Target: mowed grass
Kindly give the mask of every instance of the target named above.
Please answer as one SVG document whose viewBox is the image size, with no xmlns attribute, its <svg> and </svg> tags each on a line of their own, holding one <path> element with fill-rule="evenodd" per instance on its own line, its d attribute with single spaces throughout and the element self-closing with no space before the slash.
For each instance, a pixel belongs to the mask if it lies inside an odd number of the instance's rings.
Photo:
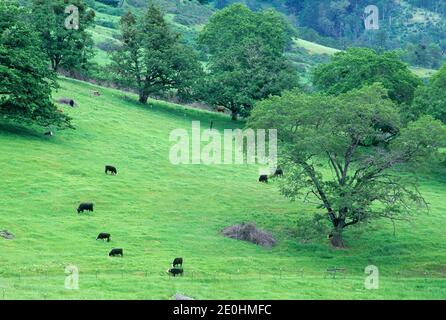
<svg viewBox="0 0 446 320">
<path fill-rule="evenodd" d="M 181 127 L 190 131 L 192 121 L 201 121 L 202 129 L 206 129 L 211 119 L 218 130 L 242 127 L 243 123 L 234 123 L 224 116 L 152 100 L 149 106 L 140 106 L 133 95 L 72 80 L 60 80 L 60 91 L 54 93 L 55 98 L 66 97 L 75 98 L 78 108 L 60 107 L 73 117 L 76 130 L 57 132 L 55 137 L 47 138 L 42 135 L 44 129 L 29 129 L 4 124 L 0 125 L 0 160 L 2 171 L 0 186 L 0 229 L 14 232 L 15 240 L 0 239 L 0 299 L 169 299 L 177 292 L 202 299 L 446 299 L 445 199 L 446 179 L 443 172 L 421 176 L 422 191 L 431 205 L 431 213 L 421 215 L 414 211 L 412 222 L 398 222 L 395 235 L 392 224 L 382 221 L 346 232 L 347 250 L 332 250 L 323 235 L 304 242 L 305 235 L 297 232 L 297 223 L 319 211 L 314 205 L 288 201 L 279 194 L 277 181 L 266 185 L 257 182 L 258 167 L 245 165 L 172 165 L 169 160 L 170 132 Z M 220 236 L 220 229 L 244 221 L 253 221 L 276 236 L 279 245 L 269 250 L 247 243 Z M 366 290 L 364 268 L 372 263 L 380 269 L 380 290 Z M 65 290 L 65 268 L 68 264 L 78 266 L 80 273 L 80 290 Z M 184 257 L 184 277 L 172 278 L 165 273 L 174 257 Z M 95 213 L 77 215 L 76 210 L 79 202 L 92 201 L 95 205 Z M 331 267 L 346 268 L 348 273 L 335 279 L 326 276 L 326 269 Z M 117 165 L 119 176 L 106 176 L 103 169 L 106 164 Z M 109 232 L 113 235 L 110 243 L 94 241 L 99 232 Z M 124 248 L 124 258 L 108 258 L 108 252 L 113 248 Z M 102 97 L 93 97 L 92 90 L 101 91 Z"/>
</svg>

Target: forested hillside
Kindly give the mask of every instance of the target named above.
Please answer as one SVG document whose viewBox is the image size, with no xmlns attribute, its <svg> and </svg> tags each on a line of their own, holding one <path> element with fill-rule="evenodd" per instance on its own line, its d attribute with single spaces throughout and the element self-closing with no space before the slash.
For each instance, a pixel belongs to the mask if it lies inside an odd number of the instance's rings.
<svg viewBox="0 0 446 320">
<path fill-rule="evenodd" d="M 300 0 L 278 0 L 270 1 L 254 0 L 238 1 L 230 0 L 206 1 L 154 0 L 165 12 L 174 30 L 182 34 L 184 41 L 195 47 L 198 34 L 213 13 L 233 3 L 243 3 L 253 10 L 261 10 L 272 8 L 282 13 L 294 30 L 290 31 L 296 39 L 295 45 L 288 48 L 287 54 L 295 65 L 305 83 L 311 83 L 308 75 L 315 66 L 328 60 L 330 55 L 335 50 L 312 50 L 318 45 L 341 50 L 351 46 L 364 46 L 376 49 L 398 50 L 403 60 L 413 66 L 416 73 L 423 77 L 429 76 L 446 61 L 445 20 L 445 5 L 440 1 L 378 1 L 374 3 L 379 9 L 379 30 L 366 30 L 364 25 L 365 9 L 369 2 L 364 0 L 318 0 L 314 1 Z M 101 64 L 108 61 L 107 53 L 120 41 L 117 32 L 119 25 L 119 17 L 128 10 L 138 10 L 146 7 L 147 3 L 141 0 L 109 1 L 86 0 L 88 4 L 96 11 L 96 26 L 93 34 L 97 51 L 96 61 Z M 308 44 L 301 41 L 308 41 L 317 45 Z"/>
</svg>

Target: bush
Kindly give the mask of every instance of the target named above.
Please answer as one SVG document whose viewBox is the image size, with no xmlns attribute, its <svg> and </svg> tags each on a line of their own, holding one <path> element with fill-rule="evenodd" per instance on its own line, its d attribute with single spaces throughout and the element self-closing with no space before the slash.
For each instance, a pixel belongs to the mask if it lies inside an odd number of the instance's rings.
<svg viewBox="0 0 446 320">
<path fill-rule="evenodd" d="M 228 227 L 222 230 L 222 234 L 227 237 L 234 239 L 246 241 L 265 247 L 269 248 L 276 245 L 276 240 L 269 234 L 265 231 L 258 228 L 255 223 L 251 222 L 245 223 Z"/>
</svg>

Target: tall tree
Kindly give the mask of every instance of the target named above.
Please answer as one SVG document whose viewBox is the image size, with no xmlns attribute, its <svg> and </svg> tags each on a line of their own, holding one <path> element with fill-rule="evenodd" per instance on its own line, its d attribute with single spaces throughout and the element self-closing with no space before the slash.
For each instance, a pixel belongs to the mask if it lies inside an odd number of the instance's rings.
<svg viewBox="0 0 446 320">
<path fill-rule="evenodd" d="M 409 216 L 413 209 L 424 205 L 424 199 L 417 190 L 416 186 L 399 174 L 396 169 L 423 162 L 446 143 L 446 127 L 439 121 L 426 116 L 404 126 L 398 109 L 388 97 L 385 89 L 379 83 L 336 96 L 317 94 L 306 94 L 298 92 L 288 92 L 279 97 L 273 97 L 256 104 L 248 123 L 253 128 L 276 128 L 278 132 L 280 157 L 288 173 L 281 187 L 282 194 L 292 199 L 304 199 L 316 204 L 325 213 L 333 228 L 331 240 L 333 247 L 344 247 L 343 233 L 345 228 L 366 221 L 371 221 L 378 218 L 401 219 Z M 383 122 L 389 127 L 397 134 L 391 134 L 381 129 Z"/>
<path fill-rule="evenodd" d="M 63 0 L 33 0 L 32 5 L 32 13 L 34 25 L 40 36 L 44 52 L 46 53 L 54 71 L 58 71 L 61 66 L 68 70 L 78 70 L 86 68 L 88 61 L 93 55 L 93 42 L 91 36 L 86 30 L 93 25 L 95 15 L 93 10 L 89 10 L 83 0 L 73 0 L 69 1 Z M 77 9 L 79 16 L 79 22 L 75 21 L 75 25 L 71 26 L 67 28 L 67 20 L 70 16 L 65 12 L 69 5 L 74 5 Z"/>
<path fill-rule="evenodd" d="M 171 31 L 160 10 L 152 4 L 144 15 L 139 19 L 130 11 L 121 18 L 121 25 L 122 45 L 112 56 L 113 63 L 112 68 L 121 79 L 128 84 L 137 88 L 139 95 L 139 101 L 145 105 L 150 95 L 161 95 L 171 89 L 176 89 L 185 96 L 193 90 L 194 83 L 202 71 L 201 66 L 198 61 L 198 57 L 192 49 L 181 43 L 179 35 Z"/>
<path fill-rule="evenodd" d="M 387 52 L 380 54 L 371 49 L 361 48 L 351 48 L 346 51 L 337 53 L 329 63 L 318 66 L 314 73 L 314 83 L 317 88 L 327 93 L 337 95 L 365 85 L 370 85 L 376 82 L 381 82 L 388 91 L 391 99 L 397 103 L 411 105 L 413 101 L 416 88 L 422 83 L 420 79 L 409 70 L 408 66 L 401 61 L 396 53 L 392 52 Z"/>
<path fill-rule="evenodd" d="M 230 110 L 233 120 L 236 120 L 238 115 L 247 116 L 252 108 L 254 102 L 274 94 L 280 94 L 281 91 L 298 86 L 298 76 L 296 71 L 288 60 L 284 57 L 284 52 L 290 41 L 290 32 L 287 25 L 281 16 L 272 10 L 265 11 L 258 13 L 253 12 L 244 5 L 234 4 L 220 11 L 214 15 L 199 36 L 199 42 L 202 48 L 210 55 L 208 67 L 208 73 L 203 82 L 201 92 L 201 99 L 215 106 L 222 106 Z"/>
<path fill-rule="evenodd" d="M 41 53 L 41 45 L 38 35 L 30 26 L 30 18 L 29 13 L 19 6 L 16 1 L 1 1 L 0 6 L 0 117 L 5 120 L 17 122 L 23 124 L 35 124 L 41 126 L 48 126 L 52 125 L 62 128 L 72 128 L 71 118 L 59 112 L 51 99 L 51 90 L 56 87 L 56 75 L 49 69 L 45 55 Z"/>
</svg>

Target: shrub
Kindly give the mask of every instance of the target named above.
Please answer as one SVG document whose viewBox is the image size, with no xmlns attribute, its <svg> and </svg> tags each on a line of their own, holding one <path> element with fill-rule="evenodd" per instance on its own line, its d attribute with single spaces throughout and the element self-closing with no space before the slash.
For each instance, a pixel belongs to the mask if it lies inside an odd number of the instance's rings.
<svg viewBox="0 0 446 320">
<path fill-rule="evenodd" d="M 239 240 L 246 241 L 265 247 L 269 248 L 276 245 L 276 240 L 269 234 L 265 231 L 258 228 L 255 223 L 251 222 L 245 223 L 228 227 L 222 230 L 223 235 L 230 238 Z"/>
</svg>

